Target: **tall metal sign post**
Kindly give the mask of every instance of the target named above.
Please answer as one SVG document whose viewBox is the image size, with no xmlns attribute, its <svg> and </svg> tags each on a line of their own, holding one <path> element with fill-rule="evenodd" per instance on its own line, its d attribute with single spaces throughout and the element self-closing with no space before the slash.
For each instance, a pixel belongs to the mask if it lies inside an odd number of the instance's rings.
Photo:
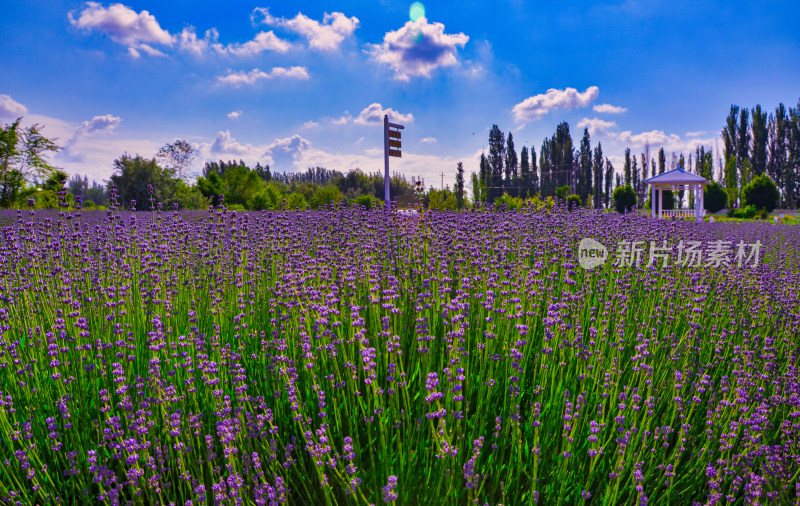
<svg viewBox="0 0 800 506">
<path fill-rule="evenodd" d="M 390 123 L 388 119 L 388 115 L 384 115 L 384 140 L 385 162 L 385 199 L 387 210 L 391 210 L 390 191 L 389 157 L 401 157 L 401 134 L 400 130 L 405 127 L 398 124 Z"/>
</svg>

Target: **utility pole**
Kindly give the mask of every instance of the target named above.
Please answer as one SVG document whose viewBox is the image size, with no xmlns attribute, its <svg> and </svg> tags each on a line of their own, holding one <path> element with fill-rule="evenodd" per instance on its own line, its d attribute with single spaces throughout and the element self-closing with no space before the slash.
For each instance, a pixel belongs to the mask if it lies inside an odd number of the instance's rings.
<svg viewBox="0 0 800 506">
<path fill-rule="evenodd" d="M 387 210 L 391 210 L 390 191 L 389 160 L 389 156 L 397 157 L 401 157 L 401 134 L 400 130 L 405 128 L 401 125 L 388 122 L 388 114 L 384 114 L 384 140 L 385 162 L 385 201 Z"/>
<path fill-rule="evenodd" d="M 444 184 L 443 182 L 444 174 L 442 171 L 441 176 L 442 185 L 441 183 L 441 189 L 444 190 Z"/>
</svg>

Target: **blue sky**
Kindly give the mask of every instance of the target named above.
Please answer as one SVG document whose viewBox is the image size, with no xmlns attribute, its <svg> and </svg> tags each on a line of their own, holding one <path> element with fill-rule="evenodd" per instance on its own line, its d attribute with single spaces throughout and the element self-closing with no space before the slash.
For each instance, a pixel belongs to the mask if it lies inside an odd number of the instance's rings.
<svg viewBox="0 0 800 506">
<path fill-rule="evenodd" d="M 411 2 L 266 2 L 126 1 L 122 3 L 31 1 L 5 3 L 0 39 L 0 122 L 7 123 L 22 115 L 25 123 L 40 123 L 47 135 L 57 137 L 64 150 L 51 159 L 56 166 L 100 180 L 111 175 L 114 159 L 126 152 L 151 157 L 164 144 L 182 137 L 197 146 L 201 161 L 237 159 L 265 163 L 282 172 L 318 166 L 341 170 L 383 171 L 381 115 L 404 124 L 403 159 L 392 159 L 392 169 L 425 179 L 428 185 L 453 184 L 456 161 L 463 161 L 468 172 L 476 170 L 492 124 L 513 133 L 517 149 L 532 145 L 536 151 L 561 121 L 569 121 L 576 145 L 586 126 L 619 171 L 625 146 L 639 154 L 647 141 L 655 149 L 687 153 L 700 143 L 713 149 L 731 103 L 750 108 L 758 103 L 771 112 L 780 101 L 793 107 L 800 97 L 800 2 L 775 2 L 604 1 L 563 3 L 518 1 L 427 3 L 424 16 L 410 20 Z"/>
</svg>

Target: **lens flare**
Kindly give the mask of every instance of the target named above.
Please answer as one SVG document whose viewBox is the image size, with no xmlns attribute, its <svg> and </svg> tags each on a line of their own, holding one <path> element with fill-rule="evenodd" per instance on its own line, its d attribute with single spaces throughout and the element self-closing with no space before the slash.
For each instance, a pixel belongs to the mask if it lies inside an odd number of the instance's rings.
<svg viewBox="0 0 800 506">
<path fill-rule="evenodd" d="M 417 19 L 425 16 L 425 9 L 424 5 L 420 2 L 414 2 L 411 6 L 409 11 L 409 15 L 412 22 L 416 22 Z"/>
</svg>

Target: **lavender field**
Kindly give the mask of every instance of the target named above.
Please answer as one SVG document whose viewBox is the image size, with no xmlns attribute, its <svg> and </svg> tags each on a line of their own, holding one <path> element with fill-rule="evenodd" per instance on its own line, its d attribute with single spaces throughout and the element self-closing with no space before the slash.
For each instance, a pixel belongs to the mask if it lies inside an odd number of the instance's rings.
<svg viewBox="0 0 800 506">
<path fill-rule="evenodd" d="M 309 212 L 229 212 L 47 213 L 28 211 L 4 213 L 0 261 L 0 504 L 259 504 L 610 504 L 796 504 L 800 502 L 800 266 L 799 228 L 765 223 L 694 223 L 581 211 L 526 209 L 516 212 L 427 213 L 416 216 L 348 208 Z M 677 265 L 603 266 L 587 271 L 578 266 L 577 243 L 588 236 L 612 248 L 620 239 L 678 243 L 683 240 L 763 242 L 759 265 Z"/>
</svg>

